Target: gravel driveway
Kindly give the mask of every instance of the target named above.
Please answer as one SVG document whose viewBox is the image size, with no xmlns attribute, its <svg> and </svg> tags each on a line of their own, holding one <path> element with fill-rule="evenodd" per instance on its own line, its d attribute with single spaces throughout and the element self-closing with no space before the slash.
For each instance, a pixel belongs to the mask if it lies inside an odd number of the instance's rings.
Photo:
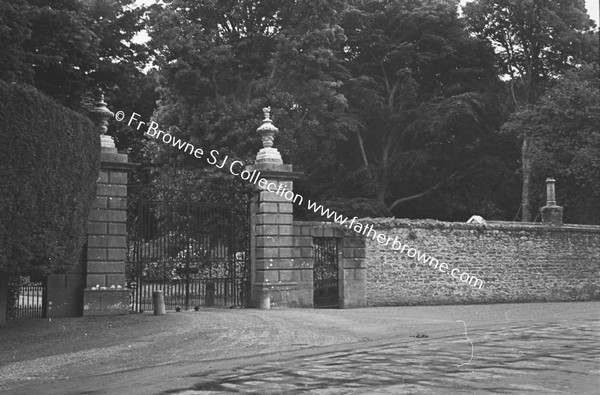
<svg viewBox="0 0 600 395">
<path fill-rule="evenodd" d="M 582 303 L 511 304 L 495 305 L 388 307 L 342 310 L 321 310 L 299 309 L 277 310 L 233 309 L 207 309 L 156 316 L 147 313 L 113 317 L 91 317 L 13 322 L 0 329 L 0 391 L 11 393 L 111 393 L 110 388 L 118 389 L 129 388 L 125 393 L 147 393 L 143 386 L 152 382 L 170 383 L 192 367 L 194 371 L 231 364 L 244 365 L 244 358 L 269 357 L 284 353 L 325 349 L 338 345 L 398 339 L 410 339 L 422 334 L 454 334 L 458 337 L 464 336 L 463 320 L 469 329 L 494 328 L 500 325 L 534 322 L 577 320 L 599 315 L 600 302 Z"/>
</svg>

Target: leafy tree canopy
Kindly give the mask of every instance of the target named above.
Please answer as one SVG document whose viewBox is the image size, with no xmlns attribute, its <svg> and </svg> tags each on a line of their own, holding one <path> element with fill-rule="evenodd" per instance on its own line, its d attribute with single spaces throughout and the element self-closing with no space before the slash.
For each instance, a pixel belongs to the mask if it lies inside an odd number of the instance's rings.
<svg viewBox="0 0 600 395">
<path fill-rule="evenodd" d="M 553 78 L 578 65 L 582 62 L 598 62 L 598 33 L 594 22 L 587 13 L 584 0 L 553 1 L 549 0 L 478 0 L 465 4 L 464 11 L 469 28 L 478 36 L 491 42 L 496 50 L 500 72 L 509 76 L 511 81 L 518 86 L 514 99 L 517 106 L 527 103 L 534 103 L 538 96 L 543 93 L 543 86 Z"/>
<path fill-rule="evenodd" d="M 512 133 L 525 130 L 531 137 L 535 147 L 532 151 L 535 178 L 543 180 L 547 177 L 557 178 L 557 197 L 559 204 L 565 206 L 565 221 L 573 223 L 600 223 L 600 133 L 597 128 L 600 123 L 600 82 L 598 65 L 587 65 L 577 70 L 568 72 L 549 90 L 540 99 L 537 104 L 525 110 L 515 113 L 503 127 L 504 131 Z M 535 191 L 536 201 L 541 202 L 540 207 L 545 201 L 545 190 L 541 182 Z"/>
<path fill-rule="evenodd" d="M 132 37 L 143 28 L 143 8 L 132 8 L 133 0 L 0 0 L 0 48 L 3 55 L 0 61 L 0 79 L 10 82 L 20 82 L 32 85 L 70 108 L 81 111 L 92 91 L 99 86 L 109 91 L 119 90 L 121 94 L 131 88 L 150 55 L 145 47 L 131 42 Z"/>
<path fill-rule="evenodd" d="M 336 166 L 335 157 L 329 154 L 337 141 L 344 138 L 347 102 L 340 92 L 344 70 L 337 55 L 345 38 L 336 20 L 343 7 L 343 1 L 258 2 L 246 0 L 222 2 L 181 0 L 166 2 L 165 7 L 155 6 L 150 15 L 150 47 L 156 52 L 161 99 L 155 115 L 159 124 L 170 128 L 170 133 L 196 144 L 250 162 L 260 146 L 259 138 L 254 132 L 259 125 L 264 105 L 273 107 L 272 118 L 281 131 L 275 143 L 287 163 L 293 163 L 306 172 L 308 180 Z M 149 147 L 147 151 L 156 153 L 155 162 L 188 166 L 207 166 L 204 162 L 171 150 L 155 150 Z"/>
<path fill-rule="evenodd" d="M 513 108 L 519 111 L 536 102 L 553 80 L 569 70 L 588 62 L 598 62 L 599 46 L 598 31 L 595 27 L 595 22 L 587 15 L 584 0 L 553 1 L 549 0 L 477 0 L 467 4 L 464 9 L 469 30 L 481 38 L 487 40 L 496 48 L 498 72 L 506 78 L 510 87 Z M 533 153 L 536 148 L 527 133 L 518 133 L 521 140 L 521 170 L 522 180 L 521 205 L 522 213 L 521 220 L 525 222 L 532 220 L 532 190 L 535 186 L 533 176 Z"/>
<path fill-rule="evenodd" d="M 458 187 L 484 162 L 492 163 L 484 153 L 492 132 L 502 118 L 498 98 L 503 92 L 495 72 L 492 49 L 483 41 L 469 37 L 458 17 L 456 1 L 366 1 L 354 1 L 344 17 L 342 25 L 348 38 L 344 53 L 345 63 L 351 74 L 345 85 L 345 91 L 359 127 L 347 147 L 345 162 L 355 180 L 349 184 L 356 193 L 365 194 L 387 207 L 389 211 L 405 216 L 432 215 L 431 208 L 421 211 L 410 205 L 410 210 L 402 209 L 410 201 L 427 196 L 448 186 Z M 437 210 L 444 208 L 451 201 L 436 193 Z M 437 215 L 443 217 L 450 214 L 438 211 Z M 495 161 L 502 171 L 501 161 Z"/>
</svg>

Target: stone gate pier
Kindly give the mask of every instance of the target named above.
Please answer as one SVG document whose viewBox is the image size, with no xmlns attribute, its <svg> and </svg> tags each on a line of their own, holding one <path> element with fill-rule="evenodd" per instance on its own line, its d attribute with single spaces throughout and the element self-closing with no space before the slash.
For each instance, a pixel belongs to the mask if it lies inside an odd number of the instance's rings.
<svg viewBox="0 0 600 395">
<path fill-rule="evenodd" d="M 128 171 L 132 169 L 137 165 L 128 162 L 128 155 L 118 153 L 112 137 L 104 134 L 107 129 L 107 122 L 114 114 L 106 108 L 106 104 L 101 98 L 97 103 L 92 115 L 101 129 L 101 164 L 99 177 L 97 181 L 96 196 L 89 218 L 87 228 L 87 241 L 85 249 L 86 258 L 85 285 L 83 292 L 83 302 L 82 311 L 84 316 L 128 314 L 130 310 L 130 291 L 126 286 L 125 272 L 127 223 L 127 185 Z"/>
<path fill-rule="evenodd" d="M 270 108 L 265 108 L 262 124 L 256 131 L 262 136 L 263 147 L 258 153 L 254 164 L 246 167 L 248 171 L 259 171 L 266 182 L 258 183 L 259 192 L 251 203 L 251 302 L 251 306 L 263 308 L 314 307 L 314 272 L 315 258 L 313 237 L 328 238 L 333 241 L 337 248 L 335 272 L 337 307 L 345 308 L 366 306 L 366 276 L 365 241 L 349 230 L 331 223 L 293 221 L 293 204 L 306 204 L 303 197 L 293 192 L 293 182 L 303 175 L 299 172 L 294 172 L 291 164 L 284 164 L 280 154 L 273 146 L 274 136 L 278 131 L 270 118 Z"/>
<path fill-rule="evenodd" d="M 251 201 L 250 215 L 251 241 L 251 304 L 256 307 L 261 306 L 261 299 L 266 298 L 270 300 L 268 307 L 299 307 L 299 282 L 302 276 L 298 269 L 302 261 L 294 260 L 293 223 L 293 181 L 300 177 L 302 173 L 294 172 L 291 164 L 284 164 L 279 151 L 273 147 L 274 136 L 278 131 L 270 118 L 270 108 L 265 108 L 263 124 L 256 130 L 262 137 L 263 148 L 258 152 L 254 165 L 246 166 L 248 171 L 259 171 L 266 182 L 259 182 L 260 193 Z"/>
</svg>

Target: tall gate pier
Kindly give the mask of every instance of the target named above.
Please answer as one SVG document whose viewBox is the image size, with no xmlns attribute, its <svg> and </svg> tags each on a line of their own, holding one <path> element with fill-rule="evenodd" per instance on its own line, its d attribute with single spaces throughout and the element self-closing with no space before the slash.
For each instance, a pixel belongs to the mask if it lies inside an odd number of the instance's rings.
<svg viewBox="0 0 600 395">
<path fill-rule="evenodd" d="M 258 193 L 251 203 L 251 248 L 253 252 L 251 263 L 251 305 L 259 308 L 318 307 L 340 308 L 361 307 L 366 305 L 366 273 L 365 240 L 347 228 L 324 222 L 301 222 L 293 220 L 293 204 L 303 204 L 303 197 L 293 193 L 293 182 L 303 174 L 293 171 L 292 165 L 283 163 L 280 153 L 273 146 L 274 136 L 278 131 L 270 118 L 270 108 L 265 108 L 262 125 L 256 130 L 262 137 L 263 148 L 258 152 L 254 165 L 246 166 L 248 171 L 259 171 L 264 179 L 258 182 Z"/>
</svg>

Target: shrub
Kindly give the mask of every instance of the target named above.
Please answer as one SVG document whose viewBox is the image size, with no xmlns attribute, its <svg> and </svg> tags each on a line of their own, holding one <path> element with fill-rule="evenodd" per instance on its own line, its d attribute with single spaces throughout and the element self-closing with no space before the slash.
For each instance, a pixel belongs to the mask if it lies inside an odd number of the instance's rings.
<svg viewBox="0 0 600 395">
<path fill-rule="evenodd" d="M 62 271 L 77 262 L 86 236 L 86 225 L 91 205 L 95 195 L 95 187 L 99 166 L 99 129 L 87 118 L 58 104 L 32 87 L 0 82 L 0 272 L 11 274 L 34 272 L 46 273 Z"/>
</svg>

